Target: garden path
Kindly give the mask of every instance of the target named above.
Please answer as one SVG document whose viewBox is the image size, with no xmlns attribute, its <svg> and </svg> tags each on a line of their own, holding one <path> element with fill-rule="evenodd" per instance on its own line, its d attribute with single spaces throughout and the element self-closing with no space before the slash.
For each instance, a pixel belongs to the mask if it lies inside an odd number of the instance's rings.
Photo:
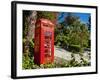
<svg viewBox="0 0 100 80">
<path fill-rule="evenodd" d="M 79 54 L 75 54 L 64 49 L 59 47 L 56 47 L 55 45 L 54 50 L 55 62 L 57 62 L 62 61 L 62 59 L 65 61 L 69 61 L 73 59 L 74 56 L 76 62 L 77 61 L 79 64 L 81 62 L 81 58 L 82 58 L 88 62 L 90 62 L 90 58 L 91 58 L 90 52 L 84 51 L 86 52 L 82 53 L 82 55 Z M 73 58 L 72 55 L 72 53 L 73 54 Z M 58 60 L 59 61 L 57 61 L 57 60 Z"/>
<path fill-rule="evenodd" d="M 71 60 L 71 54 L 73 53 L 66 51 L 68 50 L 66 50 L 62 48 L 56 47 L 55 45 L 54 52 L 54 56 L 57 57 L 62 58 L 66 60 Z"/>
</svg>

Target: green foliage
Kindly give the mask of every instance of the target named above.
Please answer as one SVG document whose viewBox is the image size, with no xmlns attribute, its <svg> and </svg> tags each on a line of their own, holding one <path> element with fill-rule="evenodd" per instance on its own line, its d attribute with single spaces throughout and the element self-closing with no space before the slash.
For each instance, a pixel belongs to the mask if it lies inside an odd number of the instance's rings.
<svg viewBox="0 0 100 80">
<path fill-rule="evenodd" d="M 41 69 L 50 68 L 55 68 L 68 67 L 77 67 L 86 66 L 90 66 L 90 63 L 83 59 L 82 60 L 79 64 L 77 61 L 75 61 L 74 57 L 72 60 L 68 61 L 66 61 L 62 59 L 62 61 L 58 63 L 54 62 L 55 63 L 42 64 L 40 65 L 34 64 L 34 60 L 33 57 L 23 55 L 23 64 L 22 65 L 23 69 L 39 69 L 43 68 Z"/>
<path fill-rule="evenodd" d="M 85 48 L 89 47 L 89 40 L 90 34 L 88 30 L 88 26 L 87 28 L 86 24 L 84 24 L 81 22 L 77 16 L 72 16 L 74 15 L 69 14 L 69 16 L 67 16 L 64 22 L 60 23 L 61 25 L 60 29 L 59 27 L 55 27 L 55 45 L 63 47 L 68 50 L 69 50 L 73 52 L 82 52 L 84 49 Z"/>
<path fill-rule="evenodd" d="M 80 20 L 79 19 L 79 17 L 77 16 L 72 15 L 72 13 L 68 13 L 68 15 L 65 19 L 65 23 L 67 23 L 67 25 L 73 25 L 75 22 L 76 21 Z"/>
<path fill-rule="evenodd" d="M 34 48 L 34 39 L 33 39 L 31 40 L 30 41 L 30 46 Z"/>
<path fill-rule="evenodd" d="M 55 17 L 53 13 L 53 12 L 41 11 L 37 11 L 37 19 L 42 18 L 52 20 L 56 19 L 55 18 Z"/>
<path fill-rule="evenodd" d="M 23 58 L 22 58 L 22 67 L 23 69 L 31 69 L 34 68 L 34 66 L 37 68 L 36 65 L 34 65 L 34 59 L 33 59 L 33 55 L 34 55 L 34 40 L 30 40 L 30 42 L 29 42 L 29 48 L 28 48 L 29 50 L 25 50 L 27 52 L 23 53 Z M 26 39 L 23 39 L 23 44 L 26 44 L 27 43 L 27 40 Z M 25 46 L 24 46 L 25 47 Z M 34 65 L 34 66 L 33 65 Z"/>
<path fill-rule="evenodd" d="M 29 25 L 27 19 L 29 17 L 27 17 L 25 12 L 23 12 L 23 38 L 26 38 L 27 37 Z"/>
<path fill-rule="evenodd" d="M 84 25 L 79 19 L 79 17 L 75 16 L 70 15 L 72 14 L 68 14 L 68 18 L 67 16 L 65 20 L 63 20 L 65 21 L 59 24 L 61 25 L 58 29 L 58 26 L 55 27 L 55 39 L 54 37 L 55 44 L 56 46 L 60 46 L 68 50 L 68 48 L 71 52 L 78 53 L 82 52 L 84 49 L 85 48 L 89 47 L 90 49 L 90 43 L 91 41 L 89 39 L 90 32 L 89 32 L 87 27 L 85 23 Z M 59 63 L 51 63 L 38 65 L 34 64 L 34 39 L 29 39 L 31 40 L 27 41 L 27 37 L 29 25 L 27 20 L 29 12 L 27 12 L 23 17 L 23 43 L 24 47 L 23 46 L 24 49 L 22 50 L 26 49 L 26 54 L 28 55 L 23 54 L 22 63 L 22 68 L 25 69 L 31 69 L 44 68 L 42 69 L 47 68 L 52 68 L 67 67 L 73 67 L 88 66 L 90 65 L 90 63 L 83 59 L 82 59 L 81 63 L 79 63 L 73 58 L 72 60 L 68 61 L 63 61 L 63 60 Z M 53 12 L 37 11 L 37 18 L 40 19 L 38 18 L 43 18 L 48 19 L 52 21 L 55 19 L 55 16 Z M 25 47 L 28 46 L 28 48 L 24 48 Z"/>
<path fill-rule="evenodd" d="M 74 53 L 80 52 L 81 50 L 81 49 L 80 45 L 70 45 L 69 47 L 70 51 L 72 51 Z"/>
<path fill-rule="evenodd" d="M 31 69 L 40 68 L 40 66 L 33 63 L 35 62 L 33 61 L 34 59 L 33 60 L 34 52 L 34 39 L 33 38 L 29 40 L 28 37 L 30 36 L 28 34 L 30 29 L 29 28 L 29 24 L 30 24 L 28 20 L 29 20 L 29 17 L 31 13 L 30 12 L 32 11 L 23 11 L 23 42 L 22 40 L 23 44 L 23 53 L 22 64 L 22 68 L 25 69 Z M 53 12 L 38 11 L 37 11 L 37 18 L 43 18 L 48 19 L 52 21 L 54 20 L 56 16 L 55 16 Z M 48 65 L 44 65 L 44 69 L 46 67 L 51 67 L 51 64 L 46 64 Z"/>
<path fill-rule="evenodd" d="M 23 54 L 22 63 L 22 68 L 25 69 L 32 69 L 33 68 L 34 60 L 33 62 L 34 48 L 34 39 L 27 40 L 29 39 L 26 37 L 30 37 L 28 35 L 29 30 L 29 26 L 28 17 L 29 17 L 31 12 L 29 11 L 23 11 L 23 42 L 22 40 L 23 44 L 23 52 L 22 56 Z"/>
<path fill-rule="evenodd" d="M 83 58 L 82 59 L 82 63 L 81 61 L 82 66 L 90 66 L 91 64 L 92 63 L 88 62 Z"/>
<path fill-rule="evenodd" d="M 32 69 L 34 62 L 32 57 L 27 56 L 23 56 L 22 60 L 23 58 L 22 62 L 23 60 L 22 64 L 22 68 L 25 69 Z"/>
<path fill-rule="evenodd" d="M 74 57 L 72 60 L 64 62 L 59 66 L 62 67 L 79 67 L 86 66 L 90 66 L 90 63 L 84 60 L 83 60 L 79 63 L 76 61 L 75 61 Z"/>
</svg>

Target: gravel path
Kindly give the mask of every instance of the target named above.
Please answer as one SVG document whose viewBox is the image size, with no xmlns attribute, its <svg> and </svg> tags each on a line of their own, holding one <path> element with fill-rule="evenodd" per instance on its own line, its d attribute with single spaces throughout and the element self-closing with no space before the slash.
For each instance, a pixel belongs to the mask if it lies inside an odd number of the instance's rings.
<svg viewBox="0 0 100 80">
<path fill-rule="evenodd" d="M 64 59 L 62 60 L 69 61 L 73 59 L 74 56 L 76 62 L 77 60 L 78 64 L 79 62 L 80 64 L 82 57 L 85 61 L 90 62 L 91 57 L 89 56 L 91 56 L 90 53 L 91 52 L 85 52 L 81 54 L 83 55 L 78 54 L 74 54 L 70 52 L 62 48 L 56 47 L 55 45 L 54 51 L 55 61 L 58 62 L 60 62 L 56 60 L 59 58 L 60 60 Z M 72 54 L 73 54 L 73 58 L 72 55 Z"/>
<path fill-rule="evenodd" d="M 71 55 L 72 53 L 67 51 L 62 48 L 55 47 L 54 50 L 54 56 L 57 57 L 62 58 L 66 60 L 71 60 Z"/>
</svg>

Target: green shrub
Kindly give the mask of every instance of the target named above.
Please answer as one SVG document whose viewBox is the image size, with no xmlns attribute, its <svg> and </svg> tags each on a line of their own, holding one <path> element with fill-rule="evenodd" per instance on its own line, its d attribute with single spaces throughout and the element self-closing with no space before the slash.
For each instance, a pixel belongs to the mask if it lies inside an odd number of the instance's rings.
<svg viewBox="0 0 100 80">
<path fill-rule="evenodd" d="M 81 49 L 80 45 L 70 45 L 69 48 L 69 50 L 73 52 L 74 53 L 82 51 L 81 50 Z"/>
<path fill-rule="evenodd" d="M 32 57 L 26 56 L 23 55 L 22 66 L 23 69 L 32 69 L 34 62 Z"/>
</svg>

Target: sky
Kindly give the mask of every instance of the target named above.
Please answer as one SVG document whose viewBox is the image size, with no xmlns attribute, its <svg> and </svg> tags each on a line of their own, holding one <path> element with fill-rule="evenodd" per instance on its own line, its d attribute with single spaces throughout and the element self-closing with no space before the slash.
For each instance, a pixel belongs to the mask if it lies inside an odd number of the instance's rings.
<svg viewBox="0 0 100 80">
<path fill-rule="evenodd" d="M 84 23 L 88 23 L 88 17 L 91 15 L 88 13 L 72 13 L 72 15 L 78 16 L 81 22 Z M 58 22 L 60 22 L 64 21 L 64 19 L 67 15 L 68 17 L 68 12 L 61 12 L 60 14 L 59 12 L 58 18 Z"/>
</svg>

